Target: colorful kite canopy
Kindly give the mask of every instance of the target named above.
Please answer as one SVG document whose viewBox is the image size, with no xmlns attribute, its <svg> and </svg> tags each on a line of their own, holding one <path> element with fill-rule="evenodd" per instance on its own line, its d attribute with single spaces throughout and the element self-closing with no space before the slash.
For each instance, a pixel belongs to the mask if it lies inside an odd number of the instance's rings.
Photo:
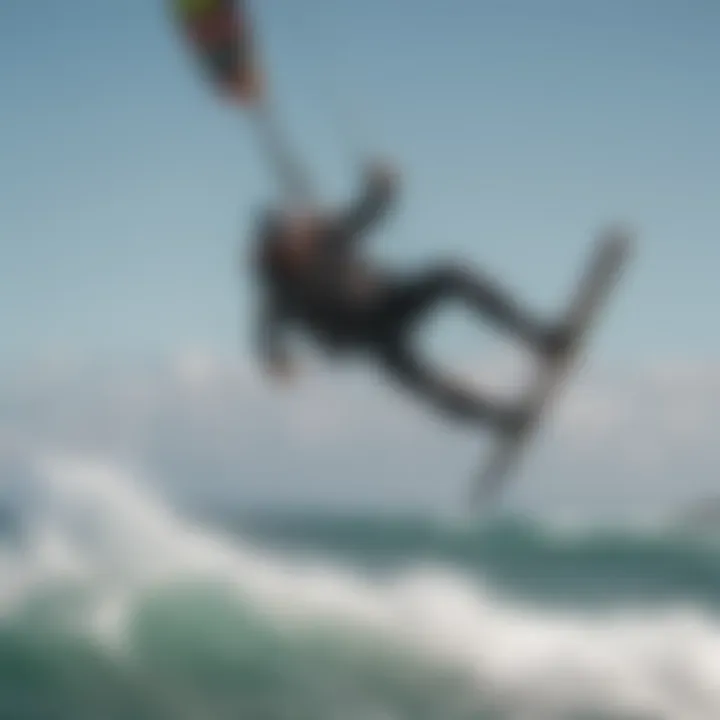
<svg viewBox="0 0 720 720">
<path fill-rule="evenodd" d="M 241 102 L 250 102 L 259 99 L 261 92 L 261 84 L 254 56 L 248 10 L 244 0 L 170 0 L 174 15 L 210 80 L 226 95 Z"/>
</svg>

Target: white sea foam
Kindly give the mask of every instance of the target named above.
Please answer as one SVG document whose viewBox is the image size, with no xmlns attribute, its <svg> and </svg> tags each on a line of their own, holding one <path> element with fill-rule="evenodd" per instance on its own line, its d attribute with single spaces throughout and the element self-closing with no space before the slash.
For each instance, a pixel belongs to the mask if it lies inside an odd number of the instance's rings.
<svg viewBox="0 0 720 720">
<path fill-rule="evenodd" d="M 307 623 L 332 623 L 339 628 L 360 628 L 438 662 L 452 664 L 473 678 L 481 692 L 514 709 L 516 717 L 561 718 L 575 711 L 592 710 L 613 715 L 674 720 L 716 720 L 720 715 L 720 625 L 694 608 L 678 608 L 674 611 L 596 616 L 543 611 L 504 599 L 457 571 L 423 567 L 382 582 L 364 577 L 350 568 L 323 562 L 301 564 L 195 525 L 174 513 L 168 504 L 144 489 L 130 473 L 101 463 L 50 456 L 37 463 L 35 501 L 23 509 L 27 541 L 0 557 L 0 609 L 7 613 L 22 605 L 27 596 L 58 583 L 82 583 L 93 592 L 82 616 L 86 629 L 119 648 L 138 592 L 176 580 L 221 581 L 289 629 Z"/>
</svg>

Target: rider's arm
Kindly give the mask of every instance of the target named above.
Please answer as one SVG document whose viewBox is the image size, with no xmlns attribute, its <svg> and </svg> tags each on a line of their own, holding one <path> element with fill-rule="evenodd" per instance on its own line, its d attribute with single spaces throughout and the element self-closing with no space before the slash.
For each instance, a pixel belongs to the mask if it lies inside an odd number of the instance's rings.
<svg viewBox="0 0 720 720">
<path fill-rule="evenodd" d="M 367 172 L 364 190 L 359 199 L 337 217 L 338 228 L 342 237 L 351 238 L 360 234 L 367 230 L 387 213 L 396 195 L 395 178 L 389 170 L 379 166 L 373 166 Z"/>
<path fill-rule="evenodd" d="M 274 374 L 283 374 L 290 369 L 290 358 L 284 336 L 288 322 L 288 317 L 280 303 L 275 298 L 267 298 L 259 312 L 257 320 L 255 343 L 257 355 L 263 367 Z"/>
</svg>

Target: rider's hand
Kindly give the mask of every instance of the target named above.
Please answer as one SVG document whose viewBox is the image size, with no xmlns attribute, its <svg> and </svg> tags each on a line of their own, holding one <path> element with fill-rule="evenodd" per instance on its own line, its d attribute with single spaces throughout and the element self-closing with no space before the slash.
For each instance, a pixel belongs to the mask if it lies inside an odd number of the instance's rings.
<svg viewBox="0 0 720 720">
<path fill-rule="evenodd" d="M 266 363 L 265 369 L 268 374 L 273 380 L 287 384 L 293 381 L 297 375 L 297 369 L 294 363 L 289 360 L 289 358 L 283 357 L 281 358 L 276 358 Z"/>
<path fill-rule="evenodd" d="M 395 167 L 388 162 L 377 159 L 368 163 L 366 170 L 368 176 L 373 183 L 384 187 L 391 188 L 395 186 L 399 180 L 399 173 Z"/>
</svg>

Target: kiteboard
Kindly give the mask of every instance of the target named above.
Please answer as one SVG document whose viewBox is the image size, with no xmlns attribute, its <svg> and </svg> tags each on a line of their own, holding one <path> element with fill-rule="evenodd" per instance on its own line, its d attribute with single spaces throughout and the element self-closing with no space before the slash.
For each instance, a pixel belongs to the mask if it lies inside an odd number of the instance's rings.
<svg viewBox="0 0 720 720">
<path fill-rule="evenodd" d="M 555 398 L 563 382 L 578 363 L 578 357 L 586 344 L 587 336 L 612 292 L 631 250 L 630 236 L 618 230 L 611 230 L 600 236 L 565 312 L 565 321 L 573 334 L 568 347 L 562 355 L 550 361 L 544 360 L 539 363 L 537 372 L 522 401 L 528 412 L 528 420 L 517 433 L 501 435 L 474 481 L 471 490 L 471 501 L 475 509 L 489 506 L 507 481 L 539 427 L 551 401 Z"/>
</svg>

